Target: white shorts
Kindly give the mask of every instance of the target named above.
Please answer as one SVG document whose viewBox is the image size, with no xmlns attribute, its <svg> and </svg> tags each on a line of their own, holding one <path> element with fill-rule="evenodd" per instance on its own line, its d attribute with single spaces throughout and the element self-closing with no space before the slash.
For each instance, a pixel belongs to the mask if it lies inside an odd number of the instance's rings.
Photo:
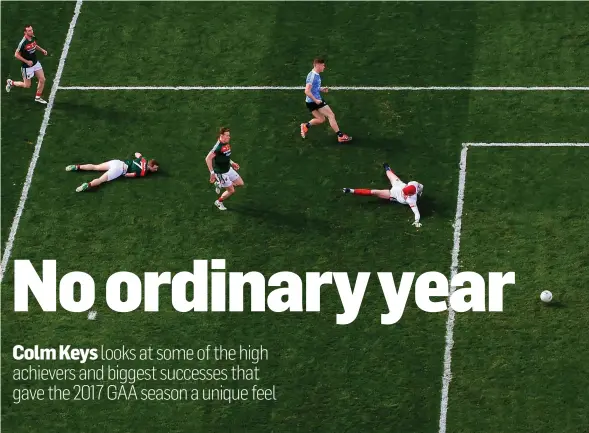
<svg viewBox="0 0 589 433">
<path fill-rule="evenodd" d="M 230 168 L 228 172 L 222 174 L 216 173 L 215 174 L 215 175 L 220 187 L 226 188 L 233 185 L 233 183 L 239 179 L 240 175 L 232 168 Z"/>
<path fill-rule="evenodd" d="M 127 172 L 127 168 L 123 161 L 119 160 L 112 160 L 108 162 L 107 178 L 109 182 L 121 176 Z"/>
<path fill-rule="evenodd" d="M 21 68 L 23 80 L 31 79 L 35 74 L 35 71 L 41 70 L 43 69 L 40 62 L 36 61 L 38 62 L 31 67 L 26 67 L 22 66 Z"/>
<path fill-rule="evenodd" d="M 400 180 L 398 179 L 393 182 L 392 187 L 390 190 L 390 200 L 393 201 L 400 201 L 399 198 L 403 199 L 403 193 L 402 191 L 404 187 L 405 189 L 406 184 Z"/>
</svg>

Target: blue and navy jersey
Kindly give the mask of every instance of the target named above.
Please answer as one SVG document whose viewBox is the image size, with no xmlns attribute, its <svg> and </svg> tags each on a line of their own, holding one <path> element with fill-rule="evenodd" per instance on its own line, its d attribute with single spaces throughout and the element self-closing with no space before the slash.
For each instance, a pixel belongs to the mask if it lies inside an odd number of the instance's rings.
<svg viewBox="0 0 589 433">
<path fill-rule="evenodd" d="M 317 99 L 321 99 L 320 91 L 321 85 L 321 80 L 320 75 L 313 70 L 311 70 L 307 76 L 306 80 L 306 84 L 312 83 L 311 91 L 312 95 Z M 314 101 L 306 95 L 306 102 L 314 102 Z"/>
</svg>

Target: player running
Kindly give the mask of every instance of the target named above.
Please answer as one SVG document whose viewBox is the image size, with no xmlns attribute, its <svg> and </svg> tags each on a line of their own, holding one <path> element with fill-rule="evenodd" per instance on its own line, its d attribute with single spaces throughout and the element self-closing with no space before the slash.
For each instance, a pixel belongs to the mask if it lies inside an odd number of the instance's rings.
<svg viewBox="0 0 589 433">
<path fill-rule="evenodd" d="M 327 116 L 331 127 L 336 133 L 338 138 L 338 142 L 349 142 L 353 138 L 341 132 L 335 119 L 335 115 L 325 100 L 321 98 L 321 92 L 327 93 L 329 88 L 321 87 L 321 79 L 320 75 L 326 68 L 324 59 L 316 58 L 313 63 L 314 66 L 307 76 L 305 91 L 307 107 L 314 117 L 310 122 L 300 124 L 301 134 L 302 138 L 305 138 L 308 131 L 311 126 L 322 124 Z"/>
<path fill-rule="evenodd" d="M 159 163 L 154 159 L 148 160 L 139 153 L 135 153 L 135 159 L 123 160 L 111 160 L 97 165 L 91 164 L 84 164 L 70 165 L 66 167 L 66 171 L 102 171 L 106 172 L 99 177 L 87 183 L 84 183 L 77 188 L 76 192 L 86 191 L 90 188 L 97 187 L 102 183 L 111 181 L 123 175 L 128 178 L 135 177 L 143 177 L 150 173 L 157 172 L 159 168 Z"/>
<path fill-rule="evenodd" d="M 235 186 L 244 186 L 244 181 L 236 171 L 240 169 L 240 165 L 231 160 L 230 129 L 224 127 L 220 129 L 218 140 L 206 157 L 205 161 L 210 173 L 210 182 L 215 184 L 215 190 L 218 195 L 221 191 L 221 187 L 226 189 L 223 193 L 214 203 L 217 208 L 222 211 L 226 210 L 224 203 L 235 191 Z"/>
<path fill-rule="evenodd" d="M 30 88 L 32 76 L 36 76 L 38 83 L 35 99 L 36 103 L 47 104 L 47 102 L 41 97 L 44 89 L 45 81 L 44 72 L 40 62 L 36 59 L 36 51 L 38 50 L 47 56 L 47 51 L 38 45 L 31 25 L 24 27 L 24 36 L 20 42 L 15 52 L 15 57 L 21 61 L 21 69 L 23 81 L 14 81 L 9 78 L 6 85 L 6 92 L 10 92 L 12 87 Z"/>
<path fill-rule="evenodd" d="M 399 179 L 392 171 L 388 163 L 384 162 L 383 166 L 386 174 L 391 183 L 392 187 L 390 190 L 381 190 L 359 189 L 343 188 L 343 192 L 347 194 L 374 196 L 391 201 L 409 205 L 415 216 L 415 221 L 411 224 L 417 227 L 421 227 L 420 218 L 420 213 L 417 204 L 417 197 L 423 193 L 423 185 L 417 182 L 413 181 L 406 184 Z"/>
</svg>

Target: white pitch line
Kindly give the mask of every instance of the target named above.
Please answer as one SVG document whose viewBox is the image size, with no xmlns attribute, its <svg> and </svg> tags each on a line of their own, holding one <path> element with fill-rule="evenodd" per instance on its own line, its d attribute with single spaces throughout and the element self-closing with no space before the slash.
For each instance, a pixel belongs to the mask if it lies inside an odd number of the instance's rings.
<svg viewBox="0 0 589 433">
<path fill-rule="evenodd" d="M 445 433 L 448 405 L 449 387 L 452 376 L 451 367 L 451 363 L 452 357 L 451 353 L 454 343 L 453 336 L 453 332 L 455 321 L 455 312 L 449 304 L 448 309 L 448 317 L 446 327 L 446 341 L 444 357 L 444 366 L 442 384 L 441 409 L 439 423 L 439 433 Z M 462 218 L 466 178 L 466 170 L 468 146 L 463 144 L 460 159 L 460 169 L 456 211 L 454 223 L 454 231 L 450 282 L 458 272 Z M 450 297 L 455 290 L 455 286 L 450 286 Z"/>
<path fill-rule="evenodd" d="M 589 143 L 465 143 L 464 146 L 483 147 L 589 147 Z"/>
<path fill-rule="evenodd" d="M 34 152 L 31 160 L 22 191 L 21 196 L 4 251 L 2 258 L 0 270 L 0 282 L 2 282 L 8 265 L 18 227 L 28 195 L 36 165 L 48 125 L 56 94 L 69 50 L 77 20 L 79 16 L 83 0 L 78 0 L 76 4 L 75 11 L 68 30 L 62 51 L 53 85 L 50 94 L 38 136 Z"/>
<path fill-rule="evenodd" d="M 463 143 L 460 159 L 460 169 L 456 212 L 454 224 L 454 243 L 452 251 L 451 279 L 458 273 L 461 231 L 467 168 L 467 155 L 469 147 L 589 147 L 589 143 L 491 143 Z M 453 335 L 455 323 L 455 312 L 449 304 L 448 311 L 448 316 L 446 328 L 445 349 L 444 355 L 441 403 L 440 408 L 439 433 L 446 433 L 447 416 L 450 384 L 452 377 L 451 363 L 452 359 L 452 350 L 454 343 Z M 450 297 L 455 291 L 455 286 L 450 286 Z"/>
<path fill-rule="evenodd" d="M 458 91 L 462 90 L 477 91 L 589 91 L 589 87 L 565 87 L 561 86 L 555 87 L 500 87 L 482 87 L 440 86 L 419 87 L 409 86 L 332 86 L 328 90 L 343 91 Z M 212 90 L 216 91 L 223 90 L 228 90 L 232 91 L 239 90 L 304 90 L 304 86 L 64 86 L 58 88 L 61 90 L 72 90 L 91 91 L 104 90 L 108 91 L 127 90 L 166 90 L 187 91 L 191 90 L 200 91 Z"/>
</svg>

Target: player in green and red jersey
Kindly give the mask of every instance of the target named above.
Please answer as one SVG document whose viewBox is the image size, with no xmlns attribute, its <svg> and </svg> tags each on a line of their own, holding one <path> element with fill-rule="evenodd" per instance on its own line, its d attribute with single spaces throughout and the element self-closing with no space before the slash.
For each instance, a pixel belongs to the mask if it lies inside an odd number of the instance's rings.
<svg viewBox="0 0 589 433">
<path fill-rule="evenodd" d="M 217 208 L 221 210 L 227 210 L 223 202 L 235 192 L 234 186 L 244 186 L 244 181 L 236 170 L 239 170 L 239 165 L 231 160 L 230 132 L 229 128 L 220 128 L 218 140 L 206 157 L 205 160 L 210 173 L 210 182 L 215 184 L 217 194 L 219 194 L 222 188 L 226 188 L 223 193 L 214 203 Z"/>
<path fill-rule="evenodd" d="M 92 164 L 84 164 L 70 165 L 66 167 L 66 171 L 102 171 L 106 172 L 102 176 L 87 183 L 84 183 L 75 190 L 78 192 L 82 192 L 92 187 L 96 187 L 105 182 L 111 181 L 121 176 L 130 177 L 142 177 L 150 173 L 159 171 L 159 163 L 154 159 L 148 160 L 139 153 L 135 153 L 135 159 L 121 160 L 111 160 L 98 165 Z"/>
<path fill-rule="evenodd" d="M 38 45 L 31 25 L 24 27 L 24 36 L 20 42 L 15 52 L 15 57 L 21 61 L 21 69 L 23 81 L 14 81 L 9 78 L 6 85 L 6 91 L 9 93 L 12 87 L 30 88 L 32 76 L 36 76 L 38 83 L 35 101 L 42 104 L 48 104 L 41 96 L 44 89 L 45 79 L 44 72 L 40 62 L 36 59 L 36 51 L 38 50 L 47 56 L 47 51 Z"/>
</svg>

